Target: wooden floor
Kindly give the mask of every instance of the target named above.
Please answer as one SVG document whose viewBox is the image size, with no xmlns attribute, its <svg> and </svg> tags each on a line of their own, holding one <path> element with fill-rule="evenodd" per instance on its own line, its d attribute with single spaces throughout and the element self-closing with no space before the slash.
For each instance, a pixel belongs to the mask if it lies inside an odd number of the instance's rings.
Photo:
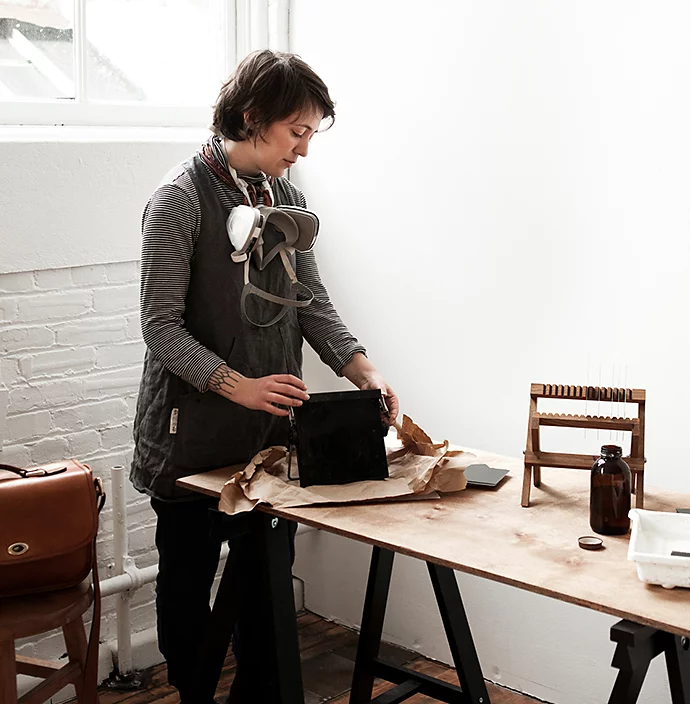
<svg viewBox="0 0 690 704">
<path fill-rule="evenodd" d="M 305 704 L 347 704 L 349 700 L 349 689 L 355 657 L 357 633 L 323 619 L 309 612 L 302 612 L 298 617 L 298 623 L 305 695 Z M 161 704 L 179 704 L 179 698 L 175 690 L 167 686 L 166 665 L 158 665 L 146 673 L 148 684 L 145 689 L 129 692 L 117 692 L 103 687 L 100 691 L 100 704 L 147 704 L 152 701 Z M 441 679 L 458 684 L 454 670 L 445 666 L 398 647 L 383 645 L 380 655 L 393 662 Z M 534 704 L 537 700 L 487 682 L 491 704 Z M 220 701 L 227 692 L 234 676 L 235 663 L 233 656 L 228 655 L 216 696 Z M 422 695 L 416 695 L 406 701 L 412 704 L 431 704 L 438 701 Z M 374 690 L 374 697 L 391 688 L 392 684 L 377 680 Z"/>
</svg>

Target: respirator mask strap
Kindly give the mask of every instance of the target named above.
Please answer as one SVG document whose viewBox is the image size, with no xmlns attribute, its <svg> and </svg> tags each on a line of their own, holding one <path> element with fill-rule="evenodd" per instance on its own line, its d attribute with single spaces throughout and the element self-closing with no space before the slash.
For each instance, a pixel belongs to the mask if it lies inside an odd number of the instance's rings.
<svg viewBox="0 0 690 704">
<path fill-rule="evenodd" d="M 285 250 L 281 250 L 280 254 L 291 281 L 293 288 L 307 297 L 301 300 L 287 299 L 262 290 L 252 284 L 249 279 L 249 259 L 245 260 L 244 271 L 244 285 L 240 302 L 242 313 L 250 323 L 258 327 L 270 327 L 283 318 L 290 308 L 302 308 L 308 306 L 314 298 L 313 292 L 306 286 L 298 281 Z M 253 320 L 248 314 L 246 305 L 249 295 L 255 295 L 267 301 L 283 306 L 282 310 L 266 323 L 260 323 Z"/>
</svg>

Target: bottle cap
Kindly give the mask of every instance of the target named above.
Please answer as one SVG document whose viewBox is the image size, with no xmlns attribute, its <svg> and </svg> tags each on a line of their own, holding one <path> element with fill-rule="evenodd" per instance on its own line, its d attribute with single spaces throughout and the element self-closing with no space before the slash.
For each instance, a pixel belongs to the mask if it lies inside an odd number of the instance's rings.
<svg viewBox="0 0 690 704">
<path fill-rule="evenodd" d="M 593 536 L 581 536 L 578 540 L 578 544 L 580 548 L 587 550 L 598 550 L 603 548 L 603 539 Z"/>
</svg>

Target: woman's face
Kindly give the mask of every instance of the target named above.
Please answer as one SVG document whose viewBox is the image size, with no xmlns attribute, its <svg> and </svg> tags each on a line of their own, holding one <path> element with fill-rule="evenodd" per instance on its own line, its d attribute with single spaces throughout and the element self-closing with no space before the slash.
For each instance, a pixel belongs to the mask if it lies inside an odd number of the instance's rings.
<svg viewBox="0 0 690 704">
<path fill-rule="evenodd" d="M 306 157 L 308 153 L 309 143 L 312 137 L 318 129 L 322 119 L 321 113 L 314 109 L 309 109 L 289 117 L 284 120 L 272 123 L 263 135 L 250 143 L 253 149 L 253 159 L 258 170 L 262 171 L 269 176 L 279 177 L 283 175 L 286 170 L 295 164 L 299 157 Z"/>
</svg>

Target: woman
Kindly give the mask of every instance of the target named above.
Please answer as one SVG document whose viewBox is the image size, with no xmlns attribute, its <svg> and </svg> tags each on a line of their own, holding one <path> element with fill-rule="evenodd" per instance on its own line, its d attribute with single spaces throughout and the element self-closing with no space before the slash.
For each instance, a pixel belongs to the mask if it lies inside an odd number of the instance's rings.
<svg viewBox="0 0 690 704">
<path fill-rule="evenodd" d="M 289 409 L 309 398 L 301 377 L 303 338 L 333 370 L 362 389 L 381 389 L 390 411 L 389 423 L 395 422 L 399 402 L 356 339 L 348 332 L 328 298 L 311 251 L 295 252 L 289 259 L 298 281 L 314 294 L 309 305 L 285 306 L 280 301 L 294 299 L 294 285 L 283 257 L 246 266 L 250 282 L 271 296 L 247 295 L 244 264 L 235 260 L 225 224 L 236 206 L 283 205 L 306 207 L 305 197 L 284 176 L 286 170 L 308 154 L 310 140 L 324 122 L 334 119 L 334 105 L 322 80 L 298 56 L 262 50 L 246 58 L 220 92 L 214 111 L 213 135 L 195 155 L 171 172 L 151 198 L 144 212 L 141 285 L 142 333 L 147 346 L 134 429 L 135 447 L 131 478 L 136 488 L 150 495 L 157 516 L 156 543 L 159 553 L 157 603 L 159 646 L 167 661 L 169 682 L 179 690 L 183 704 L 196 702 L 192 664 L 208 622 L 210 593 L 221 545 L 209 538 L 208 510 L 213 503 L 174 486 L 179 477 L 218 467 L 245 462 L 266 446 L 287 443 Z M 246 668 L 240 660 L 230 702 L 261 702 L 256 683 L 240 676 Z"/>
</svg>

